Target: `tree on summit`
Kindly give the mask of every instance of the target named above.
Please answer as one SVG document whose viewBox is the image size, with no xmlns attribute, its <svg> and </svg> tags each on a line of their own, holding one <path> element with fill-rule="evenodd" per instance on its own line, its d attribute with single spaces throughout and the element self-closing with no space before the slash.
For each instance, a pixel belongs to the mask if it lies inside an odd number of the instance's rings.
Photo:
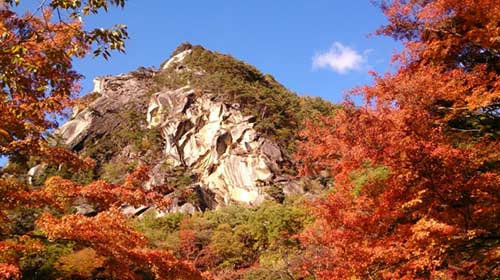
<svg viewBox="0 0 500 280">
<path fill-rule="evenodd" d="M 302 235 L 303 244 L 307 247 L 302 273 L 314 274 L 323 279 L 366 278 L 403 279 L 493 279 L 500 276 L 500 184 L 500 7 L 495 0 L 467 1 L 458 0 L 408 1 L 382 1 L 381 6 L 390 23 L 376 32 L 403 41 L 404 50 L 394 56 L 399 68 L 394 74 L 375 75 L 375 85 L 356 88 L 351 93 L 364 96 L 364 106 L 356 107 L 348 102 L 332 118 L 324 118 L 322 124 L 309 123 L 301 135 L 303 139 L 296 156 L 302 163 L 301 174 L 313 174 L 326 169 L 335 174 L 335 190 L 315 207 L 317 222 Z M 374 173 L 360 185 L 356 185 L 356 175 Z"/>
<path fill-rule="evenodd" d="M 91 266 L 94 270 L 89 272 L 127 279 L 139 278 L 142 272 L 160 279 L 167 279 L 173 276 L 188 279 L 201 279 L 200 274 L 188 263 L 176 260 L 169 252 L 149 249 L 145 237 L 129 228 L 126 219 L 117 209 L 122 203 L 137 205 L 144 203 L 162 205 L 169 204 L 160 193 L 143 191 L 139 183 L 147 179 L 147 167 L 141 166 L 129 176 L 123 185 L 114 185 L 99 180 L 83 186 L 57 177 L 49 178 L 41 188 L 35 190 L 16 175 L 25 172 L 30 157 L 36 157 L 45 162 L 57 165 L 63 164 L 74 171 L 89 168 L 93 161 L 83 159 L 62 148 L 49 145 L 44 136 L 47 131 L 56 127 L 56 117 L 73 104 L 81 75 L 73 69 L 73 59 L 84 57 L 90 53 L 108 58 L 111 50 L 124 51 L 124 40 L 128 37 L 125 26 L 117 25 L 109 29 L 86 30 L 81 19 L 87 15 L 100 13 L 112 7 L 124 7 L 125 0 L 83 1 L 57 0 L 41 1 L 33 12 L 21 15 L 14 10 L 20 1 L 7 0 L 0 11 L 0 155 L 9 157 L 9 165 L 2 172 L 0 179 L 0 279 L 41 278 L 63 277 L 51 270 L 50 260 L 89 247 L 94 253 L 97 265 Z M 99 207 L 100 212 L 93 217 L 71 214 L 71 208 L 78 199 L 85 199 Z M 66 277 L 84 277 L 75 265 L 75 271 Z"/>
</svg>

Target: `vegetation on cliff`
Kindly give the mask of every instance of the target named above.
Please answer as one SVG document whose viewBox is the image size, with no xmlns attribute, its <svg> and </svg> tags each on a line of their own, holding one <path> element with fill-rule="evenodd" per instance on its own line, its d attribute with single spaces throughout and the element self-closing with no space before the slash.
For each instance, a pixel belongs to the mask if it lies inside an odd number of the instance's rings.
<svg viewBox="0 0 500 280">
<path fill-rule="evenodd" d="M 229 104 L 239 104 L 244 115 L 256 116 L 256 129 L 267 137 L 275 141 L 283 148 L 290 153 L 294 152 L 298 131 L 302 128 L 305 118 L 313 119 L 332 114 L 337 106 L 318 97 L 304 97 L 292 92 L 276 81 L 271 75 L 262 73 L 254 67 L 231 56 L 204 49 L 200 46 L 193 46 L 188 43 L 184 43 L 173 52 L 172 56 L 190 50 L 188 54 L 178 63 L 171 64 L 168 68 L 164 69 L 155 77 L 156 85 L 155 89 L 167 88 L 174 89 L 188 85 L 196 90 L 198 94 L 210 95 L 216 99 Z"/>
</svg>

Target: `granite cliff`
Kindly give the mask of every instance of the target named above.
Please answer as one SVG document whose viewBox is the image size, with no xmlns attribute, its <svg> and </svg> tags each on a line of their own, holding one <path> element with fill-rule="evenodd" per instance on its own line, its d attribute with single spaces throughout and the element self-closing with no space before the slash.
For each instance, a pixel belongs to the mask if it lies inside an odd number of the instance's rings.
<svg viewBox="0 0 500 280">
<path fill-rule="evenodd" d="M 94 80 L 94 90 L 83 98 L 74 109 L 72 117 L 56 131 L 53 141 L 54 145 L 63 145 L 82 155 L 95 158 L 97 165 L 90 173 L 66 175 L 82 182 L 98 178 L 119 183 L 123 175 L 140 163 L 146 163 L 151 167 L 150 180 L 144 184 L 145 189 L 169 185 L 170 191 L 164 195 L 172 196 L 174 202 L 170 210 L 190 213 L 233 203 L 256 205 L 267 199 L 281 200 L 285 195 L 305 193 L 304 183 L 294 179 L 294 164 L 291 156 L 298 131 L 305 116 L 312 117 L 331 113 L 334 107 L 329 103 L 317 98 L 299 97 L 282 86 L 272 76 L 263 74 L 253 67 L 232 57 L 207 50 L 199 46 L 184 44 L 177 48 L 169 59 L 163 63 L 159 70 L 142 68 L 127 74 L 99 77 Z M 29 175 L 31 181 L 55 172 L 61 172 L 61 167 L 50 167 L 39 163 L 31 169 Z"/>
</svg>

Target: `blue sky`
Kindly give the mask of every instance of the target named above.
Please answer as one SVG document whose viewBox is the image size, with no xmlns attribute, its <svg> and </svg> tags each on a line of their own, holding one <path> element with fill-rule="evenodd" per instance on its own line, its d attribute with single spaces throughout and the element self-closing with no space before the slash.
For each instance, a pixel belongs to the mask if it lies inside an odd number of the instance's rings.
<svg viewBox="0 0 500 280">
<path fill-rule="evenodd" d="M 278 0 L 272 1 L 256 0 L 250 1 L 196 0 L 187 2 L 181 1 L 148 0 L 150 1 L 128 1 L 124 10 L 116 9 L 107 14 L 94 17 L 87 20 L 88 27 L 106 27 L 118 22 L 128 25 L 130 37 L 126 44 L 127 54 L 116 54 L 108 61 L 90 58 L 76 63 L 76 69 L 85 75 L 86 79 L 83 83 L 85 91 L 91 90 L 91 81 L 95 76 L 128 72 L 140 66 L 159 66 L 180 43 L 188 41 L 194 44 L 200 44 L 207 48 L 232 55 L 254 65 L 265 73 L 271 74 L 288 88 L 300 94 L 319 96 L 335 102 L 341 101 L 343 92 L 357 85 L 369 83 L 368 69 L 373 69 L 380 72 L 387 71 L 391 54 L 398 46 L 392 39 L 368 35 L 385 23 L 385 16 L 368 0 L 338 1 L 327 0 L 303 1 Z"/>
<path fill-rule="evenodd" d="M 90 57 L 75 62 L 75 69 L 85 76 L 82 93 L 92 90 L 92 79 L 97 76 L 124 73 L 134 70 L 140 66 L 159 66 L 180 43 L 188 41 L 194 44 L 199 44 L 209 49 L 230 54 L 255 66 L 265 73 L 271 74 L 286 87 L 302 95 L 320 96 L 334 102 L 340 102 L 344 92 L 357 85 L 368 84 L 371 80 L 368 71 L 384 72 L 388 70 L 391 53 L 400 46 L 390 38 L 368 35 L 386 22 L 383 13 L 368 0 L 337 1 L 333 0 L 278 0 L 272 1 L 256 0 L 250 1 L 204 0 L 182 1 L 150 0 L 146 1 L 127 1 L 125 9 L 113 9 L 108 13 L 90 17 L 85 20 L 87 28 L 108 27 L 116 23 L 127 24 L 130 38 L 126 43 L 126 54 L 115 53 L 108 61 L 101 58 L 94 59 Z M 17 10 L 30 9 L 38 2 L 25 0 Z"/>
</svg>

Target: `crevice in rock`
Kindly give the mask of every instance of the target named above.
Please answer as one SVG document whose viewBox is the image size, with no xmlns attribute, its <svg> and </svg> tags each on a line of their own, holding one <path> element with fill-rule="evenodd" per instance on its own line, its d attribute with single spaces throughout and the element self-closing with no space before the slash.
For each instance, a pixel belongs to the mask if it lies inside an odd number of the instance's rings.
<svg viewBox="0 0 500 280">
<path fill-rule="evenodd" d="M 216 143 L 216 151 L 219 157 L 223 155 L 227 150 L 229 146 L 230 146 L 232 142 L 232 138 L 230 133 L 229 132 L 225 132 L 217 138 Z"/>
<path fill-rule="evenodd" d="M 174 141 L 177 142 L 179 141 L 182 136 L 188 132 L 193 126 L 192 122 L 189 120 L 183 120 L 178 124 L 176 132 L 174 137 Z"/>
<path fill-rule="evenodd" d="M 186 113 L 186 112 L 191 106 L 194 102 L 194 94 L 192 93 L 186 96 L 187 100 L 181 112 L 184 114 Z"/>
</svg>

